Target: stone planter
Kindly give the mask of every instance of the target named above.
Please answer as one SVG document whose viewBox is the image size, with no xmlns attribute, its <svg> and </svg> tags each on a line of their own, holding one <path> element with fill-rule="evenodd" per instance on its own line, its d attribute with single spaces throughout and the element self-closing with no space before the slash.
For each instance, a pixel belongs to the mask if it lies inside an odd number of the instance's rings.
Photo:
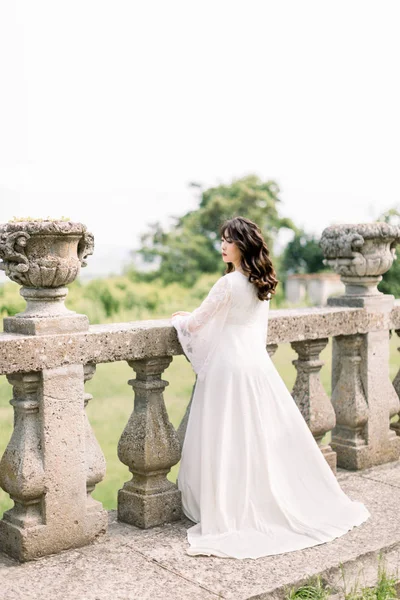
<svg viewBox="0 0 400 600">
<path fill-rule="evenodd" d="M 27 221 L 25 222 L 11 222 L 0 226 L 0 267 L 10 279 L 23 286 L 20 291 L 27 303 L 26 310 L 18 315 L 4 319 L 4 331 L 9 332 L 29 334 L 60 333 L 86 330 L 89 325 L 86 315 L 79 315 L 65 307 L 64 301 L 68 291 L 66 286 L 75 280 L 82 266 L 86 266 L 86 258 L 93 253 L 94 245 L 93 235 L 89 233 L 83 224 L 69 221 Z"/>
<path fill-rule="evenodd" d="M 324 264 L 329 264 L 341 277 L 342 281 L 345 285 L 345 296 L 348 306 L 352 298 L 370 296 L 380 296 L 377 286 L 385 272 L 389 270 L 396 256 L 395 247 L 400 241 L 400 227 L 378 222 L 378 223 L 347 225 L 337 225 L 326 228 L 321 235 L 320 245 L 325 257 Z"/>
</svg>

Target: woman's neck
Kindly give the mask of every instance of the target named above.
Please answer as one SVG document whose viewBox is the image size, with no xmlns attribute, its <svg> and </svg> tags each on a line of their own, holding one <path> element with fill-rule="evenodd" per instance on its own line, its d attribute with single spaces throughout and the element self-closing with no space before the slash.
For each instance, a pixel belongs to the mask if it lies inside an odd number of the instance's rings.
<svg viewBox="0 0 400 600">
<path fill-rule="evenodd" d="M 245 275 L 247 274 L 243 271 L 243 270 L 240 265 L 236 265 L 234 264 L 235 271 L 238 271 Z"/>
</svg>

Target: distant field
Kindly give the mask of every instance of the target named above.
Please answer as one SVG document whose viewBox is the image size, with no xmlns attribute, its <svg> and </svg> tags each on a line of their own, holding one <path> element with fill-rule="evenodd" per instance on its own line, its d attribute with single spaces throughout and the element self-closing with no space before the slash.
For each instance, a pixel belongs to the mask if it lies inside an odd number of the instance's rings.
<svg viewBox="0 0 400 600">
<path fill-rule="evenodd" d="M 117 492 L 130 477 L 129 471 L 117 458 L 117 446 L 119 438 L 127 422 L 133 407 L 133 390 L 126 382 L 134 376 L 132 370 L 125 362 L 99 365 L 92 380 L 86 384 L 86 390 L 92 394 L 94 398 L 89 404 L 87 411 L 92 426 L 105 455 L 107 463 L 107 474 L 104 481 L 97 486 L 93 495 L 108 509 L 116 508 Z M 170 419 L 174 426 L 178 426 L 188 403 L 194 381 L 194 375 L 190 365 L 182 355 L 175 358 L 163 377 L 170 383 L 165 392 L 165 399 Z M 0 377 L 0 455 L 2 455 L 12 433 L 13 411 L 8 402 L 12 395 L 11 388 L 5 377 Z M 279 346 L 273 360 L 287 387 L 291 390 L 295 379 L 295 369 L 291 362 L 297 356 L 288 343 Z M 326 391 L 330 395 L 330 366 L 331 346 L 330 343 L 321 356 L 326 363 L 321 372 L 321 378 Z M 391 356 L 390 367 L 392 380 L 396 374 L 400 363 L 400 355 L 397 351 L 400 341 L 397 336 L 393 336 L 391 342 Z M 0 513 L 9 508 L 12 504 L 7 494 L 0 489 Z M 169 476 L 171 480 L 176 481 L 178 466 L 174 466 Z"/>
</svg>

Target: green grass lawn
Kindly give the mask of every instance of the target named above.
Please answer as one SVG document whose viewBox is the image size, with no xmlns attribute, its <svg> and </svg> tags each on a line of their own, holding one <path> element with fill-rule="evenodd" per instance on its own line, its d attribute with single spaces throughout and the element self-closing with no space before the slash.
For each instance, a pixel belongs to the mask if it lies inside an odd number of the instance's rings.
<svg viewBox="0 0 400 600">
<path fill-rule="evenodd" d="M 116 508 L 117 492 L 130 477 L 127 467 L 120 462 L 117 456 L 118 441 L 132 411 L 134 394 L 127 381 L 134 377 L 134 371 L 124 362 L 99 365 L 92 380 L 86 384 L 86 390 L 93 395 L 93 399 L 89 404 L 87 411 L 92 427 L 105 455 L 107 463 L 107 473 L 105 479 L 96 487 L 93 496 L 102 502 L 107 509 Z M 190 365 L 183 356 L 175 357 L 168 369 L 164 373 L 163 378 L 169 382 L 164 394 L 166 404 L 170 419 L 174 426 L 178 427 L 189 400 L 195 377 Z M 12 395 L 12 390 L 5 377 L 0 377 L 0 455 L 2 455 L 12 434 L 13 411 L 8 402 Z M 289 344 L 282 344 L 278 348 L 273 360 L 287 387 L 291 390 L 295 381 L 296 371 L 291 361 L 297 357 Z M 330 395 L 330 377 L 331 345 L 330 343 L 320 356 L 326 362 L 321 372 L 321 378 L 326 391 Z M 400 340 L 393 334 L 391 341 L 390 375 L 393 380 L 397 372 L 400 358 L 397 348 L 400 344 Z M 13 504 L 7 494 L 0 489 L 0 514 Z M 170 472 L 169 477 L 172 481 L 176 480 L 178 464 Z"/>
</svg>

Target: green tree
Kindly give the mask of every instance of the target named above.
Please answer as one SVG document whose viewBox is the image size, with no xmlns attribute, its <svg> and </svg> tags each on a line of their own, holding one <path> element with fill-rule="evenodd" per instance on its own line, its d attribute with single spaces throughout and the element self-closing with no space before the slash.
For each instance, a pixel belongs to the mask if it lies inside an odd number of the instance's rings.
<svg viewBox="0 0 400 600">
<path fill-rule="evenodd" d="M 381 292 L 394 295 L 396 298 L 400 298 L 400 250 L 398 247 L 397 252 L 398 258 L 393 263 L 392 267 L 383 275 L 382 280 L 377 287 Z M 400 225 L 400 211 L 396 208 L 392 208 L 380 215 L 377 221 L 382 221 L 394 225 Z"/>
<path fill-rule="evenodd" d="M 144 278 L 160 277 L 166 283 L 177 281 L 188 286 L 192 286 L 201 273 L 211 273 L 222 272 L 225 268 L 220 255 L 220 247 L 219 228 L 224 220 L 241 215 L 257 223 L 260 227 L 271 250 L 273 249 L 273 241 L 280 228 L 284 227 L 297 231 L 292 221 L 279 215 L 280 202 L 278 185 L 273 181 L 263 181 L 254 174 L 242 178 L 233 180 L 231 184 L 212 187 L 202 191 L 198 208 L 180 217 L 175 217 L 175 222 L 171 229 L 167 231 L 157 222 L 152 224 L 149 231 L 141 237 L 142 248 L 138 251 L 147 262 L 159 261 L 159 267 L 151 273 L 144 274 Z"/>
<path fill-rule="evenodd" d="M 328 269 L 323 263 L 323 254 L 317 238 L 302 231 L 298 231 L 293 238 L 287 245 L 283 253 L 281 262 L 282 270 L 286 273 L 316 273 Z"/>
</svg>

